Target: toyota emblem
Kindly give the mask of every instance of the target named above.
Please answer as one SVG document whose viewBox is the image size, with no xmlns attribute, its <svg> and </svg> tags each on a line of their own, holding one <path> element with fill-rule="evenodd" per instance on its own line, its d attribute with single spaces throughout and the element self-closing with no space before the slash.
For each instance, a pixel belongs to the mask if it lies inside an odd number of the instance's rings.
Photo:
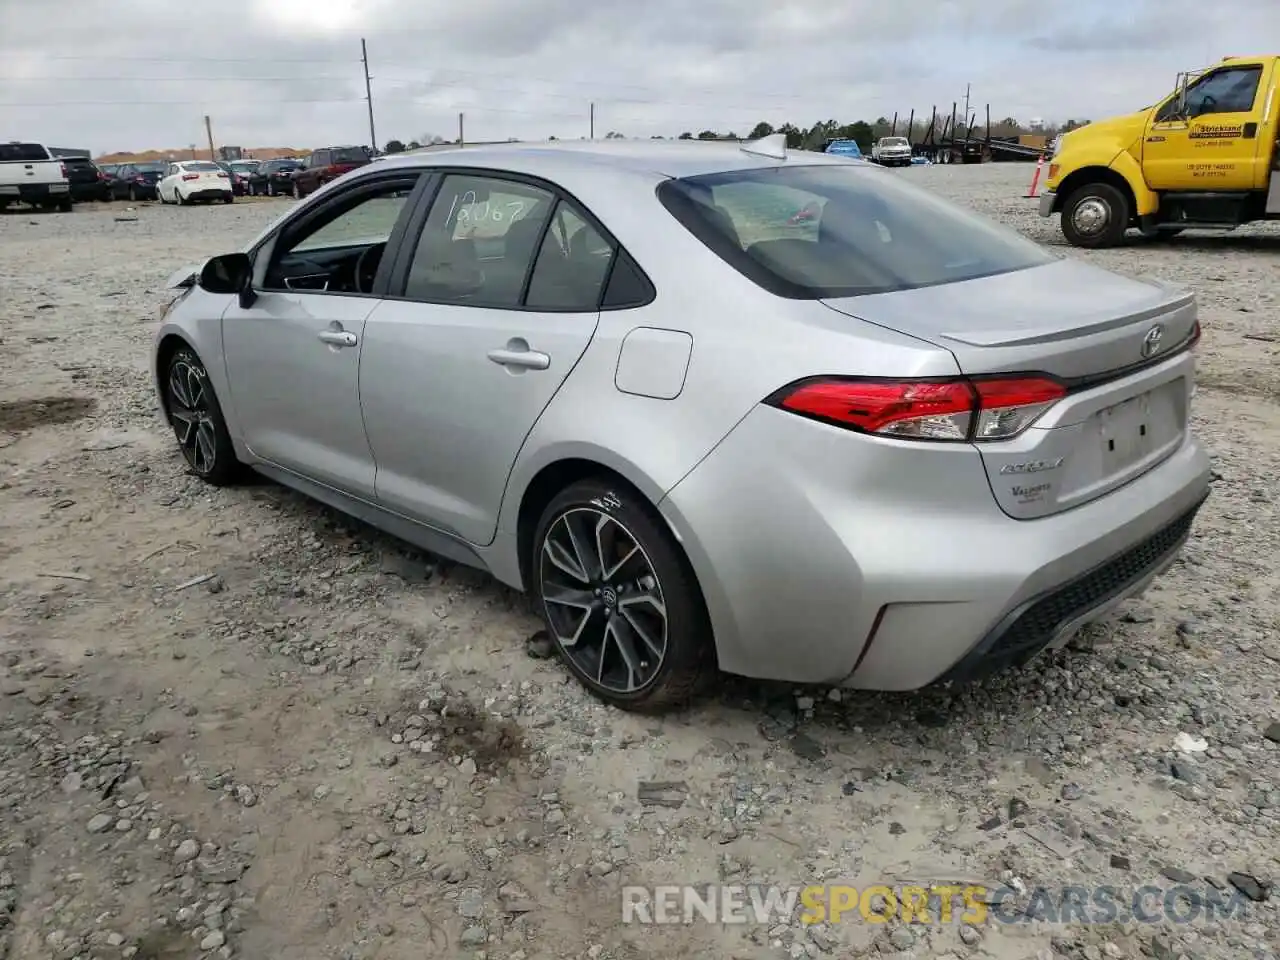
<svg viewBox="0 0 1280 960">
<path fill-rule="evenodd" d="M 1162 325 L 1158 324 L 1149 329 L 1142 340 L 1141 349 L 1141 354 L 1143 358 L 1149 358 L 1159 351 L 1163 338 L 1163 329 Z"/>
</svg>

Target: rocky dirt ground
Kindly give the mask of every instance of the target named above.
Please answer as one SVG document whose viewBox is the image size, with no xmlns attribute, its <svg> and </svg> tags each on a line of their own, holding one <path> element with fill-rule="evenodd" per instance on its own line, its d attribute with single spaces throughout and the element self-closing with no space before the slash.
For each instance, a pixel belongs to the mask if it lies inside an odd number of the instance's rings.
<svg viewBox="0 0 1280 960">
<path fill-rule="evenodd" d="M 1275 479 L 1280 472 L 1280 233 L 1273 226 L 1084 255 L 1121 272 L 1162 275 L 1199 291 L 1205 324 L 1195 422 L 1216 456 L 1214 490 L 1182 560 L 1155 588 L 1069 650 L 973 689 L 902 696 L 796 689 L 730 680 L 688 712 L 658 721 L 599 706 L 526 642 L 538 625 L 524 599 L 472 572 L 425 557 L 269 483 L 218 492 L 189 477 L 156 408 L 145 367 L 169 272 L 193 259 L 239 247 L 291 201 L 222 207 L 86 206 L 69 215 L 8 211 L 0 224 L 0 958 L 365 958 L 770 958 L 890 956 L 973 958 L 1275 957 L 1280 950 L 1280 917 L 1270 885 L 1280 873 L 1280 546 Z M 623 926 L 620 888 L 632 883 L 829 883 L 957 881 L 1014 890 L 1001 922 Z M 1217 922 L 1031 922 L 1055 918 L 1036 888 L 1160 889 L 1246 891 L 1248 910 Z M 1011 225 L 1067 256 L 1078 256 L 1024 199 L 1029 166 L 913 169 L 901 173 Z M 1169 901 L 1185 917 L 1204 913 L 1175 894 Z"/>
</svg>

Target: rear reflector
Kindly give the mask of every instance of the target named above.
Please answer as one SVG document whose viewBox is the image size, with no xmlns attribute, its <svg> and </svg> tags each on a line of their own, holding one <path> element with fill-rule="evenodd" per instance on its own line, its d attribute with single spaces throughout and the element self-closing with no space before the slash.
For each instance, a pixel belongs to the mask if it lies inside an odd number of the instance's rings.
<svg viewBox="0 0 1280 960">
<path fill-rule="evenodd" d="M 955 442 L 1005 440 L 1020 434 L 1067 393 L 1065 386 L 1049 376 L 1034 375 L 942 380 L 876 380 L 853 378 L 821 378 L 801 381 L 780 390 L 764 402 L 771 405 L 807 417 L 861 432 L 902 439 Z"/>
</svg>

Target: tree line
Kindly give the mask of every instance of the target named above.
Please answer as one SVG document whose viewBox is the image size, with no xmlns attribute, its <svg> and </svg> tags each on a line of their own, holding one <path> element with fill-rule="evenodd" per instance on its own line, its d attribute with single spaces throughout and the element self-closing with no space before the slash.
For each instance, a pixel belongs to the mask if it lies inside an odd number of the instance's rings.
<svg viewBox="0 0 1280 960">
<path fill-rule="evenodd" d="M 869 151 L 873 142 L 881 137 L 894 135 L 908 137 L 913 144 L 926 140 L 930 124 L 928 118 L 915 118 L 908 129 L 907 119 L 879 117 L 874 121 L 861 120 L 843 124 L 833 119 L 818 122 L 806 128 L 789 122 L 776 126 L 766 121 L 759 122 L 743 136 L 732 130 L 724 132 L 708 129 L 695 133 L 686 130 L 673 139 L 688 140 L 752 140 L 778 133 L 785 134 L 789 149 L 822 150 L 830 140 L 847 139 L 856 141 L 863 151 Z M 991 122 L 990 136 L 1002 138 L 1033 134 L 1049 138 L 1090 123 L 1085 119 L 1070 119 L 1061 124 L 1038 126 L 1034 129 L 1012 117 Z M 458 143 L 436 136 L 429 136 L 407 142 L 392 140 L 387 143 L 384 152 L 391 154 L 419 148 L 429 144 Z M 988 131 L 983 120 L 973 125 L 972 132 L 974 137 L 985 137 Z M 617 131 L 608 131 L 603 139 L 625 139 L 626 135 Z M 940 115 L 935 123 L 934 140 L 941 134 L 944 120 Z M 966 133 L 963 122 L 958 122 L 961 137 Z M 649 139 L 669 139 L 658 134 Z"/>
</svg>

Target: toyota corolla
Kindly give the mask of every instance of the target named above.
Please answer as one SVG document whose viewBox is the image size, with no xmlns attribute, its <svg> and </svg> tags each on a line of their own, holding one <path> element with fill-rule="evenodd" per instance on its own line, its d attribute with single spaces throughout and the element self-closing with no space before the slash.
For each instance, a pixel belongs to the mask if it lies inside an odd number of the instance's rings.
<svg viewBox="0 0 1280 960">
<path fill-rule="evenodd" d="M 1172 565 L 1209 490 L 1209 458 L 1188 427 L 1198 323 L 1192 295 L 1052 255 L 1033 243 L 863 161 L 793 151 L 774 138 L 744 146 L 621 142 L 480 147 L 386 158 L 327 184 L 245 247 L 173 277 L 180 292 L 155 340 L 153 362 L 159 400 L 191 470 L 212 484 L 230 484 L 248 467 L 437 554 L 476 567 L 534 596 L 563 664 L 598 697 L 624 708 L 658 710 L 684 701 L 714 669 L 762 678 L 900 691 L 976 677 L 1055 647 Z"/>
</svg>

